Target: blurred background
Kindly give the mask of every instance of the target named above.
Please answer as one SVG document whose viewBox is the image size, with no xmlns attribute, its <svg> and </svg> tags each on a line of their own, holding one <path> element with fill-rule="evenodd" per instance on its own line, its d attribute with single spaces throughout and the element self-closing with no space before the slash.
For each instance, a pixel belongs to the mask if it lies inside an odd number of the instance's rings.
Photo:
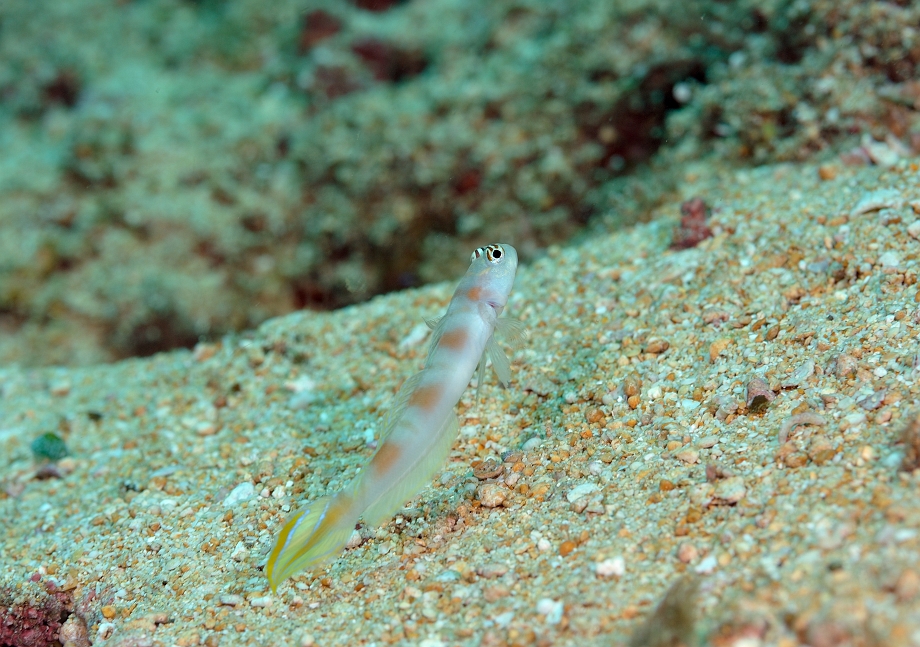
<svg viewBox="0 0 920 647">
<path fill-rule="evenodd" d="M 829 175 L 840 165 L 887 164 L 920 151 L 920 2 L 845 0 L 353 0 L 341 2 L 305 0 L 4 0 L 0 6 L 0 363 L 80 365 L 150 354 L 251 327 L 267 318 L 301 308 L 334 309 L 386 292 L 459 277 L 476 246 L 497 241 L 513 242 L 527 262 L 549 246 L 660 215 L 661 204 L 672 204 L 683 181 L 741 166 L 816 160 Z"/>
</svg>

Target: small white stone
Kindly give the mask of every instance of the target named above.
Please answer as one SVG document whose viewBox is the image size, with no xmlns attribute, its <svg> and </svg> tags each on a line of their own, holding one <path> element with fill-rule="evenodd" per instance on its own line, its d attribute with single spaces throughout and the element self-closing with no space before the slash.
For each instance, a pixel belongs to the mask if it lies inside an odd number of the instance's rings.
<svg viewBox="0 0 920 647">
<path fill-rule="evenodd" d="M 694 570 L 699 574 L 707 574 L 712 572 L 718 564 L 716 557 L 712 554 L 710 554 L 701 561 Z"/>
<path fill-rule="evenodd" d="M 887 251 L 880 255 L 878 259 L 878 264 L 887 268 L 893 268 L 898 266 L 900 262 L 899 255 L 893 251 Z"/>
<path fill-rule="evenodd" d="M 885 188 L 867 192 L 863 194 L 858 202 L 851 212 L 851 216 L 856 216 L 885 208 L 895 208 L 901 206 L 903 202 L 900 192 L 893 189 Z"/>
<path fill-rule="evenodd" d="M 502 627 L 506 627 L 511 624 L 514 619 L 515 615 L 513 611 L 508 611 L 497 616 L 493 619 L 496 625 Z"/>
<path fill-rule="evenodd" d="M 427 324 L 421 323 L 415 326 L 399 343 L 399 350 L 405 350 L 416 346 L 424 340 L 428 335 L 430 330 Z"/>
<path fill-rule="evenodd" d="M 532 451 L 538 448 L 542 444 L 542 440 L 538 437 L 535 436 L 528 439 L 521 447 L 523 451 L 527 452 Z"/>
<path fill-rule="evenodd" d="M 917 220 L 912 223 L 906 228 L 907 233 L 912 237 L 916 239 L 920 239 L 920 220 Z"/>
<path fill-rule="evenodd" d="M 547 624 L 555 625 L 561 621 L 564 607 L 561 601 L 556 601 L 549 598 L 543 598 L 538 601 L 536 609 L 538 613 L 545 616 Z"/>
<path fill-rule="evenodd" d="M 362 538 L 360 534 L 357 530 L 353 530 L 345 546 L 346 549 L 352 549 L 360 546 L 362 542 Z"/>
<path fill-rule="evenodd" d="M 235 594 L 221 594 L 219 597 L 219 603 L 222 605 L 235 607 L 244 604 L 244 599 L 241 595 Z"/>
<path fill-rule="evenodd" d="M 742 477 L 738 476 L 733 476 L 720 481 L 714 491 L 713 496 L 730 504 L 735 504 L 742 500 L 746 495 L 746 487 Z"/>
<path fill-rule="evenodd" d="M 551 543 L 545 538 L 540 538 L 537 543 L 537 547 L 540 552 L 546 552 L 552 549 Z"/>
<path fill-rule="evenodd" d="M 784 389 L 798 386 L 813 375 L 815 371 L 815 361 L 808 359 L 796 369 L 782 385 Z"/>
<path fill-rule="evenodd" d="M 569 491 L 566 496 L 567 500 L 571 503 L 597 491 L 600 489 L 598 485 L 590 482 L 586 482 L 576 486 Z"/>
<path fill-rule="evenodd" d="M 245 545 L 241 540 L 236 545 L 231 555 L 231 559 L 235 561 L 240 562 L 244 560 L 248 554 L 248 551 Z"/>
<path fill-rule="evenodd" d="M 433 637 L 429 637 L 419 642 L 419 647 L 445 647 L 446 643 L 439 638 Z"/>
<path fill-rule="evenodd" d="M 260 597 L 255 597 L 250 600 L 250 606 L 258 608 L 263 608 L 271 606 L 273 603 L 272 596 L 258 596 Z"/>
<path fill-rule="evenodd" d="M 253 484 L 248 482 L 243 482 L 235 487 L 227 496 L 223 501 L 223 505 L 227 507 L 231 507 L 235 506 L 241 502 L 251 499 L 255 496 L 255 488 Z"/>
<path fill-rule="evenodd" d="M 624 557 L 616 557 L 604 560 L 595 564 L 595 572 L 598 577 L 622 577 L 625 573 L 625 562 Z"/>
</svg>

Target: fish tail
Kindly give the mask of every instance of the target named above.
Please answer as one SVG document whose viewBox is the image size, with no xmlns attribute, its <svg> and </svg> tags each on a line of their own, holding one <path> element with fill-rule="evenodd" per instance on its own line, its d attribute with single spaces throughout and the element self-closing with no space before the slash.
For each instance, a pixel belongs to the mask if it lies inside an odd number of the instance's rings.
<svg viewBox="0 0 920 647">
<path fill-rule="evenodd" d="M 344 491 L 333 496 L 323 497 L 312 502 L 307 506 L 293 514 L 285 523 L 270 553 L 265 572 L 274 593 L 281 582 L 299 572 L 337 555 L 343 550 L 355 527 L 359 514 L 354 512 L 353 498 Z"/>
</svg>

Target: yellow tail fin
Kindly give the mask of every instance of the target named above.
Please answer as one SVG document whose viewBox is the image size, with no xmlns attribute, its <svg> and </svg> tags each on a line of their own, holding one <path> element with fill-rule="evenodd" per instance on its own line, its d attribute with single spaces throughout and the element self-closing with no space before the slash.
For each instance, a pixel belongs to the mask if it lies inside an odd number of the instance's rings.
<svg viewBox="0 0 920 647">
<path fill-rule="evenodd" d="M 281 582 L 302 570 L 317 565 L 341 552 L 354 529 L 357 517 L 352 510 L 352 498 L 343 491 L 334 496 L 320 498 L 291 516 L 284 525 L 269 556 L 265 572 L 274 593 Z"/>
</svg>

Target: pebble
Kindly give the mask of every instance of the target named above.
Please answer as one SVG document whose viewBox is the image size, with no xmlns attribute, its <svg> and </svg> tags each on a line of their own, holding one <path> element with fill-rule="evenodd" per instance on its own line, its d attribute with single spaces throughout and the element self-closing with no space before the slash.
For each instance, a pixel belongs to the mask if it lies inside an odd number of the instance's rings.
<svg viewBox="0 0 920 647">
<path fill-rule="evenodd" d="M 797 387 L 813 375 L 815 371 L 815 362 L 809 359 L 799 366 L 789 377 L 786 381 L 782 383 L 782 388 L 788 388 Z"/>
<path fill-rule="evenodd" d="M 399 350 L 406 350 L 415 346 L 416 346 L 429 336 L 430 328 L 426 323 L 419 323 L 399 342 L 398 346 Z"/>
<path fill-rule="evenodd" d="M 542 439 L 538 437 L 534 436 L 525 441 L 521 447 L 522 450 L 526 452 L 532 451 L 538 448 L 542 444 Z"/>
<path fill-rule="evenodd" d="M 543 598 L 538 601 L 536 608 L 537 613 L 544 615 L 547 624 L 554 625 L 559 623 L 562 618 L 564 607 L 563 602 L 553 600 L 549 598 Z"/>
<path fill-rule="evenodd" d="M 477 498 L 484 507 L 491 508 L 500 506 L 507 499 L 507 491 L 505 487 L 495 483 L 483 483 L 477 489 Z"/>
<path fill-rule="evenodd" d="M 883 267 L 888 268 L 897 268 L 900 264 L 900 257 L 898 253 L 894 251 L 887 251 L 879 256 L 877 263 Z"/>
<path fill-rule="evenodd" d="M 234 607 L 242 605 L 244 603 L 244 599 L 241 595 L 237 594 L 221 594 L 218 599 L 220 604 L 226 606 L 232 606 Z"/>
<path fill-rule="evenodd" d="M 226 507 L 233 507 L 244 501 L 254 498 L 255 494 L 256 494 L 254 485 L 249 482 L 243 482 L 236 486 L 227 496 L 222 503 Z"/>
<path fill-rule="evenodd" d="M 609 558 L 596 563 L 595 566 L 595 574 L 599 577 L 603 578 L 612 577 L 622 577 L 625 573 L 625 562 L 624 557 L 619 557 Z"/>
<path fill-rule="evenodd" d="M 909 602 L 915 598 L 920 590 L 920 576 L 915 570 L 908 568 L 901 573 L 895 585 L 895 593 L 899 600 L 903 603 Z"/>
<path fill-rule="evenodd" d="M 731 344 L 732 340 L 728 338 L 720 338 L 712 343 L 709 348 L 709 354 L 710 362 L 714 363 L 721 353 Z"/>
<path fill-rule="evenodd" d="M 476 571 L 477 575 L 486 579 L 493 579 L 506 574 L 509 570 L 506 565 L 498 563 L 490 563 L 477 568 Z"/>
<path fill-rule="evenodd" d="M 686 449 L 677 453 L 676 456 L 678 459 L 688 464 L 696 464 L 699 460 L 699 452 L 694 449 Z"/>
<path fill-rule="evenodd" d="M 566 540 L 561 543 L 558 551 L 560 556 L 565 557 L 572 553 L 576 547 L 576 543 L 570 540 Z"/>
<path fill-rule="evenodd" d="M 683 563 L 687 564 L 696 560 L 699 556 L 699 550 L 691 543 L 685 542 L 680 544 L 677 553 L 678 559 Z"/>
<path fill-rule="evenodd" d="M 240 562 L 247 558 L 248 552 L 249 552 L 245 545 L 242 541 L 238 541 L 236 545 L 230 556 L 234 561 Z"/>
<path fill-rule="evenodd" d="M 743 478 L 739 476 L 733 476 L 718 482 L 713 493 L 714 497 L 730 504 L 735 504 L 742 500 L 746 494 L 746 487 Z"/>
<path fill-rule="evenodd" d="M 457 582 L 462 578 L 462 574 L 456 570 L 452 568 L 444 571 L 435 578 L 436 581 L 441 582 Z"/>
<path fill-rule="evenodd" d="M 250 600 L 250 606 L 257 608 L 263 608 L 271 606 L 273 604 L 273 600 L 271 596 L 258 596 L 260 597 L 255 597 Z"/>
<path fill-rule="evenodd" d="M 710 554 L 701 561 L 694 570 L 699 574 L 708 574 L 715 570 L 718 563 L 717 559 L 714 554 Z"/>
<path fill-rule="evenodd" d="M 875 165 L 885 168 L 889 168 L 895 165 L 901 157 L 898 150 L 887 142 L 876 141 L 871 135 L 865 134 L 861 141 L 861 147 L 869 157 Z"/>
<path fill-rule="evenodd" d="M 698 443 L 699 447 L 706 449 L 710 448 L 714 446 L 718 443 L 718 437 L 713 435 L 701 437 Z"/>
<path fill-rule="evenodd" d="M 61 643 L 70 647 L 90 647 L 87 627 L 84 621 L 74 614 L 71 614 L 60 628 L 58 639 Z"/>
<path fill-rule="evenodd" d="M 488 602 L 495 602 L 510 595 L 510 591 L 506 586 L 500 585 L 493 586 L 489 586 L 483 590 L 483 598 Z"/>
<path fill-rule="evenodd" d="M 856 205 L 851 212 L 851 216 L 856 216 L 885 208 L 895 208 L 901 206 L 903 202 L 900 192 L 894 189 L 890 189 L 886 188 L 864 193 L 860 198 Z"/>
<path fill-rule="evenodd" d="M 836 360 L 835 374 L 838 379 L 843 379 L 855 373 L 858 367 L 857 359 L 847 354 L 839 354 Z"/>
<path fill-rule="evenodd" d="M 914 239 L 920 239 L 920 220 L 917 220 L 912 223 L 906 228 L 907 233 Z"/>
<path fill-rule="evenodd" d="M 582 498 L 599 490 L 600 489 L 598 485 L 594 483 L 589 482 L 580 484 L 571 489 L 566 495 L 568 502 L 572 503 Z"/>
<path fill-rule="evenodd" d="M 863 409 L 869 411 L 874 410 L 880 407 L 886 395 L 886 391 L 883 389 L 874 392 L 864 397 L 857 400 L 857 404 Z"/>
<path fill-rule="evenodd" d="M 689 493 L 689 500 L 696 505 L 703 507 L 709 504 L 713 498 L 714 486 L 709 483 L 700 483 L 690 488 Z"/>
<path fill-rule="evenodd" d="M 359 531 L 353 530 L 345 546 L 346 549 L 352 549 L 357 547 L 362 544 L 363 540 Z"/>
<path fill-rule="evenodd" d="M 477 463 L 473 463 L 473 474 L 477 479 L 482 480 L 493 478 L 501 474 L 504 469 L 503 463 L 493 458 L 489 458 Z"/>
<path fill-rule="evenodd" d="M 819 435 L 813 438 L 808 449 L 808 456 L 816 465 L 821 465 L 832 459 L 836 453 L 836 450 L 827 438 Z"/>
</svg>

